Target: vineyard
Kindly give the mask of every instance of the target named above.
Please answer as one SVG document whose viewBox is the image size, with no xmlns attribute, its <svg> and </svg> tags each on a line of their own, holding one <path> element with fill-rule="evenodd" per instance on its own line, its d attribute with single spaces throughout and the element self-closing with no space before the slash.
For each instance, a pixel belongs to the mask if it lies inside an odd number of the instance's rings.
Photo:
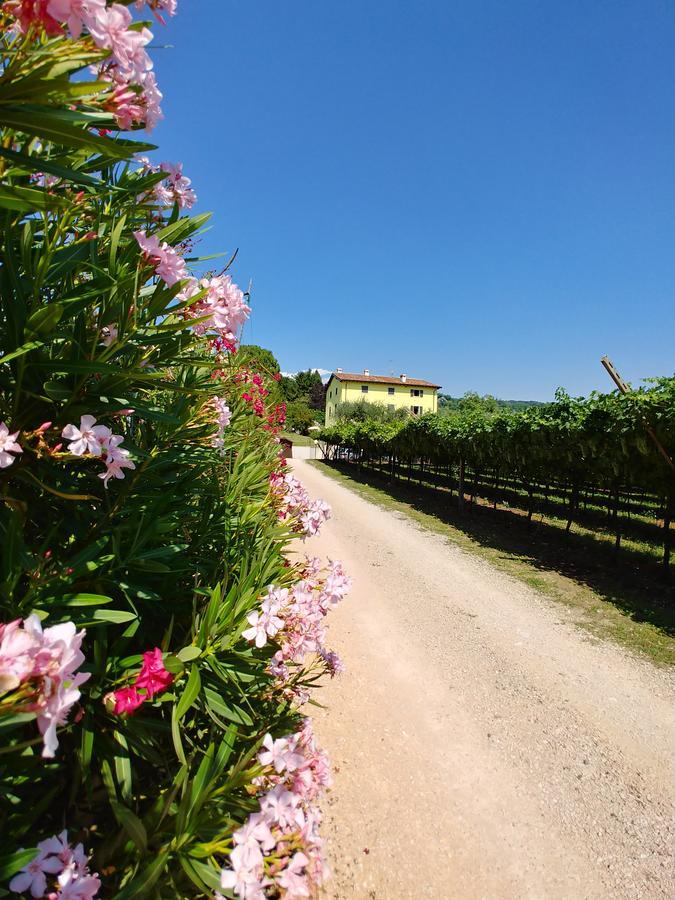
<svg viewBox="0 0 675 900">
<path fill-rule="evenodd" d="M 586 399 L 574 399 L 559 390 L 555 402 L 520 413 L 507 411 L 491 414 L 478 410 L 447 416 L 428 415 L 399 422 L 341 422 L 320 432 L 328 458 L 349 460 L 373 469 L 391 479 L 410 479 L 447 493 L 461 509 L 480 504 L 508 510 L 531 521 L 535 517 L 545 518 L 568 532 L 575 528 L 591 533 L 597 541 L 611 541 L 617 551 L 634 552 L 653 560 L 658 554 L 665 571 L 670 567 L 675 473 L 645 430 L 650 426 L 661 445 L 671 453 L 675 445 L 675 378 L 663 378 L 628 394 L 594 394 Z"/>
<path fill-rule="evenodd" d="M 133 19 L 132 8 L 161 19 L 176 12 L 173 0 L 106 5 L 105 0 L 9 2 L 0 7 L 0 173 L 0 695 L 0 895 L 88 900 L 95 897 L 307 897 L 324 877 L 318 801 L 332 775 L 303 709 L 320 675 L 338 673 L 340 660 L 325 647 L 325 616 L 346 592 L 350 582 L 337 561 L 328 566 L 291 548 L 317 532 L 331 511 L 285 471 L 278 436 L 286 415 L 274 398 L 280 373 L 264 371 L 237 344 L 251 301 L 233 282 L 229 264 L 199 259 L 193 251 L 209 215 L 191 215 L 196 193 L 179 165 L 153 163 L 144 156 L 154 145 L 120 136 L 157 123 L 161 101 L 147 48 L 152 21 Z"/>
</svg>

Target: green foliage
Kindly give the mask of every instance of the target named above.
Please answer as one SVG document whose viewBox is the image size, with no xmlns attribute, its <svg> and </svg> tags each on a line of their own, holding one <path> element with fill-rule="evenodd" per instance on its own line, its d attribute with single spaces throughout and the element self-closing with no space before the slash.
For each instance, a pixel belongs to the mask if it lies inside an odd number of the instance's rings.
<svg viewBox="0 0 675 900">
<path fill-rule="evenodd" d="M 283 555 L 291 536 L 288 523 L 280 522 L 268 482 L 278 463 L 277 446 L 241 394 L 238 371 L 246 366 L 278 371 L 270 351 L 248 346 L 236 357 L 215 356 L 184 315 L 190 301 L 155 277 L 132 232 L 145 228 L 181 252 L 209 219 L 158 208 L 150 193 L 158 178 L 130 164 L 133 156 L 148 145 L 117 137 L 115 121 L 96 99 L 111 87 L 82 80 L 88 66 L 102 56 L 60 36 L 31 46 L 19 36 L 5 51 L 0 99 L 3 110 L 0 275 L 0 420 L 19 433 L 23 453 L 0 471 L 0 623 L 37 613 L 47 626 L 69 621 L 87 630 L 83 647 L 90 679 L 83 685 L 80 709 L 59 730 L 59 751 L 55 759 L 41 759 L 34 712 L 0 718 L 0 827 L 5 848 L 2 881 L 26 863 L 26 848 L 64 828 L 94 851 L 93 868 L 104 874 L 106 895 L 121 898 L 211 896 L 235 829 L 256 805 L 250 786 L 260 769 L 254 758 L 264 733 L 296 731 L 300 718 L 286 699 L 273 691 L 268 666 L 271 649 L 256 650 L 240 637 L 246 619 L 268 584 L 289 585 L 298 574 Z M 122 434 L 136 467 L 104 487 L 102 459 L 69 454 L 60 433 L 86 413 Z M 174 684 L 131 716 L 112 715 L 104 695 L 133 682 L 144 651 L 159 646 Z M 214 449 L 214 395 L 225 396 L 233 414 L 219 450 Z M 33 186 L 33 172 L 53 172 L 60 180 L 49 189 Z M 312 681 L 300 670 L 293 676 L 299 686 Z M 113 130 L 109 137 L 92 131 L 92 126 Z"/>
<path fill-rule="evenodd" d="M 279 384 L 283 399 L 287 402 L 293 401 L 298 399 L 300 395 L 300 391 L 297 383 L 294 377 L 284 376 L 282 374 Z"/>
<path fill-rule="evenodd" d="M 323 387 L 320 373 L 316 370 L 299 371 L 295 376 L 295 380 L 298 387 L 299 394 L 308 396 L 309 397 L 314 386 Z"/>
<path fill-rule="evenodd" d="M 372 416 L 355 421 L 343 421 L 321 433 L 320 439 L 330 445 L 345 446 L 380 453 L 390 453 L 404 459 L 421 458 L 444 464 L 455 464 L 461 459 L 475 470 L 511 473 L 526 481 L 561 481 L 576 485 L 596 485 L 606 488 L 632 486 L 666 497 L 675 495 L 673 471 L 655 449 L 645 430 L 645 423 L 650 425 L 663 446 L 672 454 L 675 448 L 675 378 L 663 378 L 628 395 L 595 393 L 586 399 L 573 399 L 560 390 L 554 402 L 518 413 L 507 411 L 496 412 L 482 403 L 468 402 L 461 412 L 446 416 L 433 414 L 410 418 L 384 431 L 373 430 L 377 422 Z"/>
<path fill-rule="evenodd" d="M 296 373 L 294 377 L 282 376 L 280 383 L 281 393 L 287 403 L 286 411 L 288 429 L 307 435 L 308 428 L 317 423 L 323 424 L 325 416 L 325 387 L 317 370 L 309 370 Z"/>
<path fill-rule="evenodd" d="M 310 427 L 316 423 L 317 417 L 316 412 L 310 409 L 305 401 L 297 400 L 286 404 L 286 427 L 290 430 L 306 435 Z"/>
<path fill-rule="evenodd" d="M 495 398 L 491 395 L 482 396 L 474 392 L 468 392 L 458 399 L 446 394 L 439 394 L 439 414 L 445 414 L 460 411 L 466 411 L 472 408 L 480 408 L 493 413 L 499 410 L 523 411 L 532 408 L 544 406 L 544 402 L 538 401 L 516 400 L 504 400 Z"/>
<path fill-rule="evenodd" d="M 362 399 L 357 401 L 349 401 L 337 404 L 336 415 L 338 420 L 357 422 L 364 422 L 368 421 L 381 422 L 403 421 L 410 417 L 410 413 L 406 407 L 397 407 L 391 411 L 385 403 L 371 402 Z"/>
</svg>

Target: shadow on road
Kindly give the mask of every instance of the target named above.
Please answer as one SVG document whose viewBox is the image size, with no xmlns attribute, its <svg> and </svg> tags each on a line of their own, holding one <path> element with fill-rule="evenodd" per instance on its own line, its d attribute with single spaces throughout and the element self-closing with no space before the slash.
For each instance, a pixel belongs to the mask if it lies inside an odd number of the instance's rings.
<svg viewBox="0 0 675 900">
<path fill-rule="evenodd" d="M 422 485 L 392 480 L 371 469 L 360 469 L 355 465 L 340 461 L 321 461 L 314 465 L 337 470 L 356 482 L 383 490 L 393 499 L 408 505 L 414 510 L 434 517 L 461 532 L 480 545 L 502 552 L 505 558 L 520 558 L 538 570 L 556 573 L 589 587 L 604 600 L 621 610 L 637 622 L 647 622 L 669 636 L 675 636 L 675 586 L 671 580 L 666 582 L 659 564 L 638 559 L 623 550 L 617 553 L 612 546 L 573 532 L 567 535 L 559 528 L 538 520 L 530 522 L 508 510 L 482 505 L 459 512 L 455 499 L 450 500 L 449 495 Z"/>
</svg>

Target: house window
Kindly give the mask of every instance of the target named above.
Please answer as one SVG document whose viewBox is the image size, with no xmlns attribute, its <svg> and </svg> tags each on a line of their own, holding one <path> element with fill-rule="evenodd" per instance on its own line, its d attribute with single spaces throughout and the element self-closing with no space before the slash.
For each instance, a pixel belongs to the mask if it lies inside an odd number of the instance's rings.
<svg viewBox="0 0 675 900">
<path fill-rule="evenodd" d="M 416 397 L 422 397 L 423 395 L 423 390 L 421 389 L 411 389 L 410 392 L 411 396 Z"/>
<path fill-rule="evenodd" d="M 422 407 L 418 405 L 414 405 L 410 407 L 410 410 L 413 415 L 417 415 L 421 414 L 422 410 Z"/>
<path fill-rule="evenodd" d="M 395 393 L 395 388 L 393 387 L 389 387 L 388 390 L 388 395 L 393 396 Z"/>
<path fill-rule="evenodd" d="M 361 392 L 363 393 L 367 393 L 368 391 L 368 385 L 364 385 L 361 385 Z"/>
</svg>

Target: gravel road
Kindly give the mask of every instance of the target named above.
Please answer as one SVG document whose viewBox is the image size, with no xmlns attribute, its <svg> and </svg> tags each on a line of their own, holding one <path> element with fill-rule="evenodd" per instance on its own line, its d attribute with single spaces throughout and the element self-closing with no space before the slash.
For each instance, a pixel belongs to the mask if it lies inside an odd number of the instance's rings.
<svg viewBox="0 0 675 900">
<path fill-rule="evenodd" d="M 334 900 L 419 898 L 657 898 L 673 896 L 673 680 L 669 673 L 578 630 L 564 608 L 401 516 L 370 503 L 302 461 L 293 461 L 293 469 L 312 495 L 331 503 L 334 517 L 306 547 L 308 553 L 341 559 L 356 582 L 352 592 L 330 619 L 330 646 L 341 654 L 348 673 L 327 683 L 317 697 L 328 709 L 313 712 L 317 734 L 337 769 L 334 788 L 324 806 L 324 827 L 332 876 L 323 895 Z"/>
</svg>

